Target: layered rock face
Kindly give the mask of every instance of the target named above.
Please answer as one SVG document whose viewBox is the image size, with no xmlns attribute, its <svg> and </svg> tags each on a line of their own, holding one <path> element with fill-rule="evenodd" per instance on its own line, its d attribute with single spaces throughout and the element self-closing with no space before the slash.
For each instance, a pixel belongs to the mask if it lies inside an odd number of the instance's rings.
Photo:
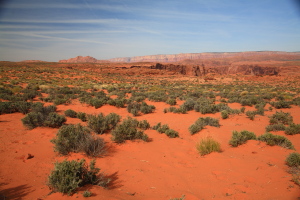
<svg viewBox="0 0 300 200">
<path fill-rule="evenodd" d="M 278 75 L 279 73 L 279 69 L 275 67 L 264 67 L 256 65 L 255 66 L 251 65 L 243 65 L 231 67 L 232 66 L 212 67 L 207 67 L 203 64 L 199 66 L 200 65 L 181 65 L 167 64 L 163 64 L 157 63 L 157 64 L 150 67 L 151 69 L 155 69 L 164 70 L 170 71 L 185 75 L 194 76 L 204 76 L 208 74 L 218 74 L 222 75 L 225 74 L 235 74 L 250 75 L 254 75 L 258 76 L 263 75 Z"/>
<path fill-rule="evenodd" d="M 239 57 L 260 56 L 300 56 L 300 52 L 291 52 L 269 51 L 264 51 L 262 52 L 244 52 L 222 53 L 184 53 L 180 54 L 162 55 L 156 55 L 140 56 L 132 57 L 114 58 L 109 60 L 109 61 L 114 62 L 163 62 L 176 62 L 184 60 L 191 60 L 219 58 L 227 58 L 240 56 Z"/>
</svg>

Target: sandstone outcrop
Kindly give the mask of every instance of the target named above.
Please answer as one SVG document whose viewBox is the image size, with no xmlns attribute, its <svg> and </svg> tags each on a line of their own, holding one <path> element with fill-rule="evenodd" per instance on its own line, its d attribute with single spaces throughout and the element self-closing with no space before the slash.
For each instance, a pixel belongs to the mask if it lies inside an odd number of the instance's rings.
<svg viewBox="0 0 300 200">
<path fill-rule="evenodd" d="M 92 57 L 88 56 L 82 57 L 84 56 L 76 56 L 78 57 L 68 59 L 66 60 L 61 60 L 58 62 L 63 63 L 97 63 L 110 62 L 108 61 L 102 60 L 98 60 Z"/>
<path fill-rule="evenodd" d="M 275 67 L 264 67 L 256 65 L 247 65 L 233 66 L 235 67 L 230 66 L 210 67 L 205 66 L 204 64 L 200 65 L 184 65 L 164 64 L 158 63 L 155 65 L 153 65 L 149 68 L 154 69 L 165 70 L 174 72 L 185 75 L 194 76 L 205 76 L 208 74 L 217 74 L 221 75 L 228 74 L 232 74 L 253 75 L 260 76 L 265 75 L 278 75 L 279 73 L 279 69 Z"/>
<path fill-rule="evenodd" d="M 161 63 L 170 62 L 176 62 L 184 60 L 199 60 L 221 58 L 242 57 L 260 57 L 260 56 L 265 58 L 268 57 L 285 57 L 293 59 L 294 58 L 300 58 L 300 52 L 292 52 L 272 51 L 254 51 L 250 52 L 237 52 L 209 53 L 184 53 L 178 54 L 160 55 L 156 55 L 140 56 L 132 57 L 114 58 L 109 60 L 109 61 L 114 62 L 163 62 Z"/>
</svg>

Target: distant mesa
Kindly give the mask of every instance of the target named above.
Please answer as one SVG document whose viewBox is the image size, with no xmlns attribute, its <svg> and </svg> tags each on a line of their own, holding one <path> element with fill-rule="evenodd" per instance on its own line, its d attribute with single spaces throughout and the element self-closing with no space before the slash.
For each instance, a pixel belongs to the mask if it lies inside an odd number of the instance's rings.
<svg viewBox="0 0 300 200">
<path fill-rule="evenodd" d="M 22 60 L 24 61 L 19 61 L 21 62 L 34 63 L 46 62 L 48 61 L 36 60 Z"/>
<path fill-rule="evenodd" d="M 59 60 L 60 63 L 99 63 L 108 62 L 110 61 L 104 60 L 98 60 L 90 56 L 84 56 L 86 57 L 80 56 L 76 56 L 78 57 L 68 59 L 66 60 Z"/>
</svg>

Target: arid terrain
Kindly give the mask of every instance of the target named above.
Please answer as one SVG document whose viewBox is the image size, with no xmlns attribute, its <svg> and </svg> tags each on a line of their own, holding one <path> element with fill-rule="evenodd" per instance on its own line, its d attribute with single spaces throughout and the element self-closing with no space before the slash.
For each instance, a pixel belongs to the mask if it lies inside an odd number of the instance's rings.
<svg viewBox="0 0 300 200">
<path fill-rule="evenodd" d="M 126 62 L 121 59 L 114 61 L 98 61 L 90 57 L 86 61 L 81 57 L 79 63 L 74 59 L 57 63 L 33 61 L 21 62 L 0 62 L 0 142 L 0 199 L 37 199 L 41 200 L 62 199 L 156 199 L 160 200 L 179 199 L 193 200 L 204 199 L 242 199 L 291 200 L 300 198 L 300 169 L 287 166 L 287 158 L 292 152 L 300 153 L 300 55 L 265 54 L 260 56 L 255 55 L 188 59 L 165 62 L 148 61 L 142 62 Z M 93 158 L 102 175 L 110 180 L 105 188 L 98 185 L 87 184 L 79 188 L 71 195 L 53 191 L 49 185 L 49 177 L 56 162 L 69 161 L 73 160 L 78 161 L 83 158 L 89 163 Z M 68 152 L 65 156 L 55 150 L 54 140 L 62 127 L 78 123 L 90 130 L 90 134 L 105 141 L 105 152 L 94 158 L 83 152 Z M 128 116 L 141 122 L 146 119 L 150 127 L 139 130 L 149 137 L 118 142 L 115 135 L 117 129 Z M 24 121 L 33 112 L 39 101 L 45 107 L 54 105 L 56 115 L 66 119 L 59 125 L 53 121 L 29 127 L 29 123 L 36 124 L 36 119 Z M 92 117 L 102 113 L 106 116 L 113 112 L 120 116 L 120 121 L 113 127 L 98 135 L 90 124 Z M 196 148 L 201 140 L 207 138 L 211 138 L 220 144 L 221 151 L 201 155 Z M 234 131 L 241 132 L 245 130 L 254 133 L 256 137 L 236 146 L 230 143 Z M 269 144 L 261 138 L 267 132 L 291 141 L 292 147 L 282 143 Z M 209 118 L 217 120 L 219 125 L 207 125 L 193 132 L 191 126 L 200 118 Z M 152 128 L 159 123 L 165 124 L 179 135 L 173 137 Z M 279 113 L 290 116 L 288 123 L 270 121 Z M 66 116 L 67 109 L 77 112 L 77 117 Z M 78 113 L 84 113 L 88 116 L 87 120 L 80 119 Z M 91 197 L 83 197 L 84 191 L 90 191 Z M 293 133 L 289 132 L 294 125 Z"/>
</svg>

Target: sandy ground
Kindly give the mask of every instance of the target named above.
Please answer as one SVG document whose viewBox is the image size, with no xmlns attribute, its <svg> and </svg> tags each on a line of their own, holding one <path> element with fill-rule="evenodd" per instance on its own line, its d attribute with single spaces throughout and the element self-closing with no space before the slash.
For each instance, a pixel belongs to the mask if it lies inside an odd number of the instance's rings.
<svg viewBox="0 0 300 200">
<path fill-rule="evenodd" d="M 274 114 L 276 110 L 265 112 L 265 116 L 256 116 L 254 122 L 247 118 L 245 114 L 232 115 L 227 119 L 222 119 L 220 113 L 203 115 L 194 111 L 190 111 L 186 114 L 163 113 L 163 109 L 170 106 L 164 103 L 146 102 L 156 107 L 155 113 L 135 117 L 139 120 L 146 119 L 152 126 L 160 122 L 179 132 L 180 138 L 170 138 L 153 130 L 144 131 L 150 137 L 150 142 L 136 141 L 127 141 L 123 144 L 116 144 L 111 141 L 109 133 L 98 136 L 105 139 L 109 148 L 106 156 L 97 159 L 96 164 L 112 181 L 108 189 L 89 185 L 81 189 L 71 197 L 57 193 L 52 193 L 46 185 L 48 176 L 53 168 L 56 161 L 61 161 L 65 159 L 71 160 L 84 158 L 89 161 L 84 155 L 74 153 L 66 157 L 57 155 L 53 150 L 53 145 L 50 141 L 55 135 L 59 129 L 39 127 L 28 131 L 22 124 L 21 120 L 25 115 L 18 113 L 0 115 L 0 188 L 2 199 L 17 199 L 43 199 L 47 200 L 66 199 L 85 199 L 82 195 L 83 191 L 88 190 L 94 194 L 89 199 L 162 199 L 178 198 L 184 195 L 186 200 L 207 199 L 243 199 L 290 200 L 300 198 L 299 186 L 290 181 L 292 176 L 286 172 L 288 168 L 285 164 L 286 156 L 294 151 L 277 146 L 272 147 L 258 141 L 249 141 L 245 144 L 235 148 L 231 147 L 228 143 L 234 130 L 240 131 L 245 130 L 251 131 L 258 135 L 265 133 L 265 128 L 268 124 L 270 115 Z M 98 109 L 81 104 L 76 100 L 69 105 L 58 105 L 58 111 L 61 115 L 66 109 L 71 109 L 92 114 L 102 113 L 107 114 L 114 112 L 124 117 L 131 116 L 125 108 L 118 108 L 106 105 Z M 211 136 L 221 144 L 222 152 L 201 156 L 197 152 L 195 146 L 200 139 L 207 136 Z M 187 128 L 199 118 L 204 116 L 208 116 L 220 119 L 221 128 L 207 126 L 203 131 L 191 136 Z M 300 107 L 294 106 L 290 109 L 283 109 L 284 112 L 290 112 L 293 117 L 295 123 L 300 123 Z M 290 139 L 299 153 L 300 147 L 300 135 L 286 136 L 282 130 L 275 134 L 283 135 Z M 67 118 L 67 124 L 83 123 L 79 119 Z M 228 104 L 233 108 L 241 108 L 239 103 Z M 254 110 L 250 106 L 246 110 Z"/>
</svg>

